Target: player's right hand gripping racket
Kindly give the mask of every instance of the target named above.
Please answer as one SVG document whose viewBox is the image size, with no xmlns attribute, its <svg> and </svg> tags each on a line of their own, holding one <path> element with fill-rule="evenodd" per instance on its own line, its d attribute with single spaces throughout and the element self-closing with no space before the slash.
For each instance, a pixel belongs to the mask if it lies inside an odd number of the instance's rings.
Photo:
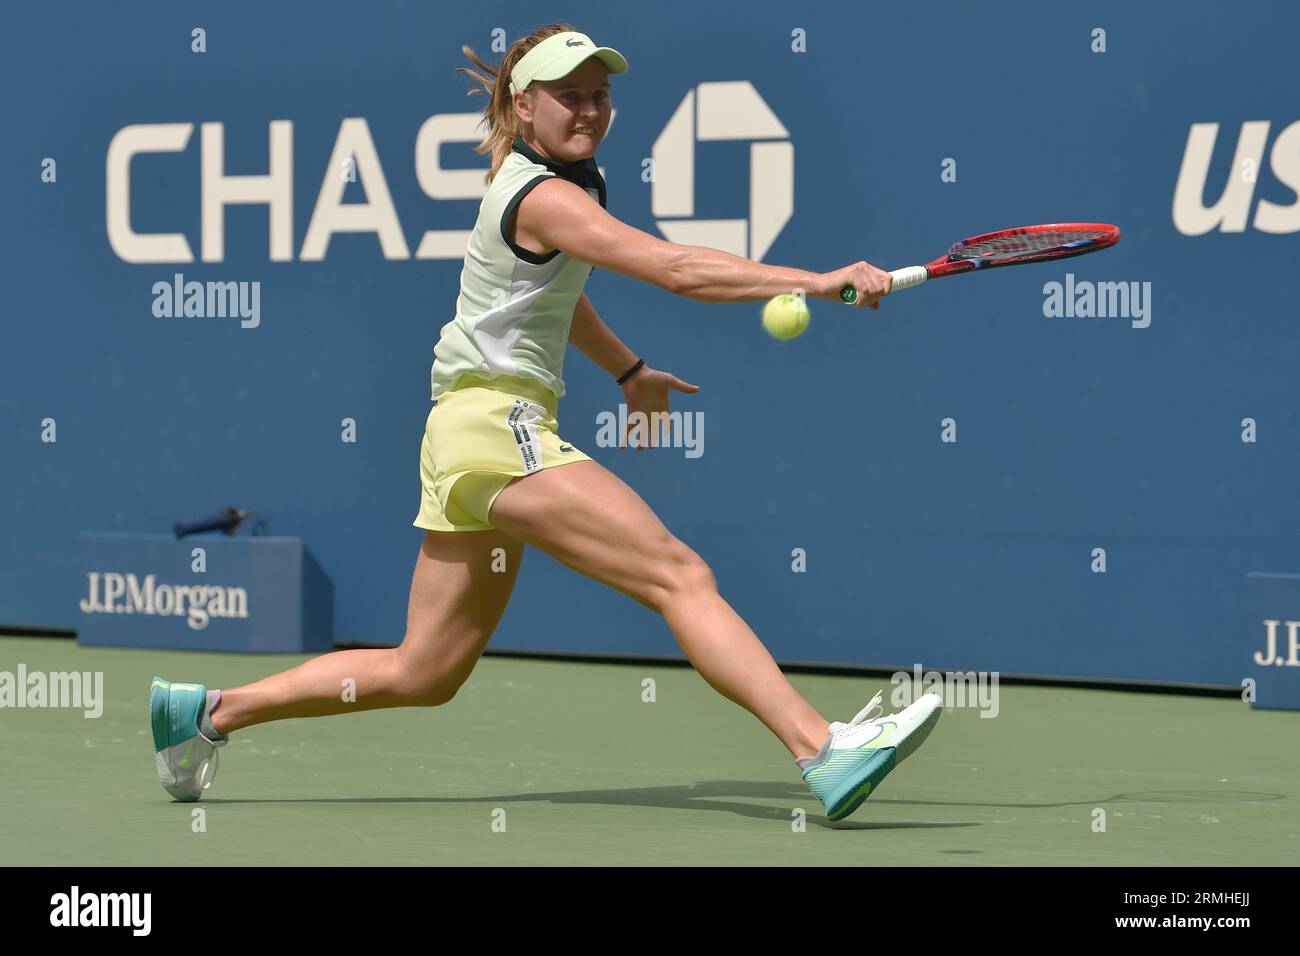
<svg viewBox="0 0 1300 956">
<path fill-rule="evenodd" d="M 1120 231 L 1117 226 L 1103 223 L 1058 223 L 1026 226 L 983 234 L 960 241 L 951 246 L 947 254 L 923 266 L 911 266 L 891 271 L 892 282 L 891 293 L 921 284 L 931 279 L 980 269 L 1060 259 L 1086 254 L 1110 247 L 1119 241 Z M 842 301 L 851 304 L 857 301 L 857 291 L 853 284 L 843 286 L 839 294 Z"/>
</svg>

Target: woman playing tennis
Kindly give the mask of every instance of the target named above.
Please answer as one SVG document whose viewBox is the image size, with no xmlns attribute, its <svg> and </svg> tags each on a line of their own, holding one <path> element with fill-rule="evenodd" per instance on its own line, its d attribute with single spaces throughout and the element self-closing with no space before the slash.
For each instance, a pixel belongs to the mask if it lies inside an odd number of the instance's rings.
<svg viewBox="0 0 1300 956">
<path fill-rule="evenodd" d="M 506 608 L 526 543 L 660 613 L 687 658 L 712 687 L 756 716 L 789 750 L 831 821 L 849 815 L 928 734 L 940 715 L 940 697 L 929 693 L 896 715 L 880 716 L 880 693 L 848 723 L 829 723 L 793 689 L 759 639 L 719 593 L 710 566 L 666 528 L 643 500 L 619 478 L 558 435 L 557 416 L 566 343 L 571 342 L 617 381 L 630 413 L 667 412 L 670 392 L 699 389 L 640 360 L 602 321 L 582 290 L 594 267 L 613 271 L 706 303 L 760 301 L 797 289 L 831 300 L 849 283 L 872 309 L 889 290 L 889 276 L 864 261 L 824 274 L 758 263 L 708 248 L 672 244 L 626 225 L 606 212 L 606 187 L 593 158 L 611 120 L 610 76 L 627 72 L 626 58 L 563 23 L 553 23 L 512 44 L 497 71 L 485 65 L 467 46 L 463 52 L 489 76 L 461 66 L 487 93 L 487 138 L 477 149 L 492 156 L 488 184 L 466 253 L 455 317 L 442 328 L 431 371 L 433 400 L 421 449 L 422 500 L 414 525 L 426 530 L 414 571 L 405 636 L 399 647 L 334 651 L 249 685 L 221 691 L 154 678 L 150 707 L 157 766 L 164 788 L 178 800 L 198 800 L 216 773 L 216 751 L 234 731 L 264 722 L 390 707 L 435 706 L 450 702 L 473 669 Z"/>
</svg>

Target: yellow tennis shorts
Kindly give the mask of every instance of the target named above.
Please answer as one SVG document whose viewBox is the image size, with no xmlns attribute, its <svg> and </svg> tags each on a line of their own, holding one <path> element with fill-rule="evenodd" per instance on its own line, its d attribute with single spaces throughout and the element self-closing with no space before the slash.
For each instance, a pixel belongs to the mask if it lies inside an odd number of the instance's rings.
<svg viewBox="0 0 1300 956">
<path fill-rule="evenodd" d="M 487 517 L 495 498 L 513 478 L 549 468 L 591 458 L 558 436 L 558 401 L 554 394 L 537 380 L 513 375 L 488 377 L 467 373 L 442 395 L 429 413 L 420 452 L 421 506 L 413 526 L 433 531 L 480 531 L 493 529 Z"/>
</svg>

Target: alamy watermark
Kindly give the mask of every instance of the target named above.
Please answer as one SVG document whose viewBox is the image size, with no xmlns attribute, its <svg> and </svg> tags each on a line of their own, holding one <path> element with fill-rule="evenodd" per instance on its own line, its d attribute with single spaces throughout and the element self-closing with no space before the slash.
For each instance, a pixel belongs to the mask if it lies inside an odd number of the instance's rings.
<svg viewBox="0 0 1300 956">
<path fill-rule="evenodd" d="M 96 719 L 103 714 L 103 672 L 28 672 L 25 663 L 19 663 L 17 672 L 0 671 L 0 708 L 81 708 L 85 718 Z"/>
<path fill-rule="evenodd" d="M 704 416 L 702 411 L 684 412 L 677 410 L 668 412 L 658 411 L 647 414 L 638 410 L 629 413 L 626 403 L 620 403 L 617 413 L 608 410 L 599 412 L 596 417 L 597 430 L 596 443 L 599 447 L 621 447 L 624 443 L 622 437 L 627 436 L 627 445 L 631 447 L 647 446 L 685 448 L 685 458 L 700 458 L 704 451 Z"/>
<path fill-rule="evenodd" d="M 151 931 L 151 914 L 152 894 L 147 892 L 98 893 L 82 892 L 79 886 L 73 885 L 68 893 L 56 893 L 50 899 L 51 910 L 49 920 L 52 927 L 119 927 L 130 928 L 134 936 L 148 936 Z"/>
<path fill-rule="evenodd" d="M 1049 318 L 1129 318 L 1133 328 L 1147 328 L 1151 322 L 1151 281 L 1094 282 L 1086 280 L 1076 282 L 1073 273 L 1067 273 L 1064 283 L 1053 281 L 1045 283 L 1042 290 L 1044 295 L 1043 314 Z"/>
<path fill-rule="evenodd" d="M 913 672 L 899 671 L 891 675 L 890 681 L 894 688 L 891 692 L 891 703 L 898 709 L 905 708 L 927 693 L 934 693 L 942 697 L 944 708 L 971 707 L 980 709 L 980 717 L 996 717 L 1000 711 L 999 694 L 999 672 L 924 671 L 920 663 L 914 665 Z"/>
<path fill-rule="evenodd" d="M 160 318 L 240 318 L 241 328 L 257 328 L 260 324 L 260 281 L 230 281 L 186 282 L 182 273 L 175 273 L 171 283 L 161 281 L 154 283 L 151 290 L 155 296 L 152 309 L 153 315 Z"/>
</svg>

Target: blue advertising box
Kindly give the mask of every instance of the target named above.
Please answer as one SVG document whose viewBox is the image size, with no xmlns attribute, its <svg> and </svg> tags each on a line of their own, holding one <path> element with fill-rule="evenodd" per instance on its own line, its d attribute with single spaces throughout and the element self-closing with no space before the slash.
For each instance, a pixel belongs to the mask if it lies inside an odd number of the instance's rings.
<svg viewBox="0 0 1300 956">
<path fill-rule="evenodd" d="M 300 538 L 199 536 L 178 539 L 169 535 L 85 532 L 80 535 L 81 553 L 77 591 L 78 620 L 77 639 L 81 644 L 214 651 L 289 653 L 329 651 L 333 646 L 333 586 Z"/>
<path fill-rule="evenodd" d="M 1251 706 L 1256 708 L 1300 710 L 1300 574 L 1288 573 L 1254 572 L 1247 575 L 1251 626 L 1246 675 L 1253 679 L 1255 696 Z"/>
</svg>

